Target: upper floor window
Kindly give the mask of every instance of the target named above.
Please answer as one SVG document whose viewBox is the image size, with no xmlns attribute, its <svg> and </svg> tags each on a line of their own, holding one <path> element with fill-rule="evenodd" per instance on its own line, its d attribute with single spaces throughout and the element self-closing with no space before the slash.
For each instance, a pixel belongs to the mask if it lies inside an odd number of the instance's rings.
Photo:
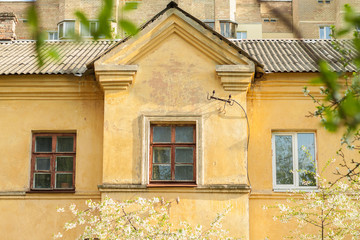
<svg viewBox="0 0 360 240">
<path fill-rule="evenodd" d="M 238 31 L 236 37 L 238 39 L 247 39 L 247 32 L 245 31 Z"/>
<path fill-rule="evenodd" d="M 83 23 L 80 24 L 80 35 L 84 37 L 93 37 L 98 30 L 99 25 L 98 21 L 89 21 L 87 26 Z"/>
<path fill-rule="evenodd" d="M 58 40 L 58 32 L 54 31 L 48 31 L 48 40 Z"/>
<path fill-rule="evenodd" d="M 65 38 L 69 38 L 73 37 L 73 36 L 75 32 L 75 21 L 71 20 L 65 20 L 67 21 L 60 22 L 58 25 L 58 35 L 59 39 Z"/>
<path fill-rule="evenodd" d="M 213 29 L 215 29 L 215 21 L 213 20 L 204 20 L 205 25 L 206 24 Z"/>
<path fill-rule="evenodd" d="M 149 171 L 150 183 L 196 183 L 196 132 L 195 125 L 180 124 L 168 125 L 157 125 L 151 125 L 150 140 L 150 169 Z"/>
<path fill-rule="evenodd" d="M 222 20 L 220 21 L 220 25 L 221 35 L 222 35 L 227 38 L 235 38 L 235 29 L 237 24 L 229 20 Z"/>
<path fill-rule="evenodd" d="M 68 133 L 64 134 L 44 133 L 33 134 L 32 143 L 31 174 L 30 185 L 32 190 L 74 190 L 75 188 L 74 181 L 75 183 L 75 168 L 76 146 L 76 135 Z"/>
<path fill-rule="evenodd" d="M 133 1 L 135 0 L 128 0 L 125 2 L 125 6 L 126 5 L 132 9 L 136 9 L 138 8 L 138 4 L 141 3 L 141 0 Z"/>
<path fill-rule="evenodd" d="M 330 0 L 318 0 L 318 3 L 328 3 L 328 4 L 332 1 Z"/>
<path fill-rule="evenodd" d="M 319 26 L 319 31 L 320 39 L 331 39 L 331 27 L 329 26 L 321 26 L 320 28 Z"/>
<path fill-rule="evenodd" d="M 275 190 L 304 189 L 316 189 L 315 166 L 315 133 L 273 133 L 272 140 L 273 166 L 273 185 Z"/>
</svg>

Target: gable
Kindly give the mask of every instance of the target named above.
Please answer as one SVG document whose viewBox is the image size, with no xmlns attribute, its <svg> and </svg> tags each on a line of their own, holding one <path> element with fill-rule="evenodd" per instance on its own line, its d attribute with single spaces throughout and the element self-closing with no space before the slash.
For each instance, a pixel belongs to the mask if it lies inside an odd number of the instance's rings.
<svg viewBox="0 0 360 240">
<path fill-rule="evenodd" d="M 149 55 L 160 52 L 157 50 L 167 46 L 167 51 L 173 52 L 176 56 L 180 57 L 186 52 L 191 52 L 196 55 L 202 55 L 203 59 L 213 62 L 213 66 L 207 70 L 212 72 L 216 71 L 223 86 L 227 85 L 231 87 L 225 90 L 244 90 L 253 79 L 255 71 L 256 62 L 241 54 L 242 50 L 232 43 L 187 14 L 177 7 L 168 8 L 167 10 L 146 25 L 137 36 L 126 39 L 95 62 L 95 73 L 102 86 L 107 85 L 113 85 L 120 84 L 119 88 L 127 88 L 133 81 L 138 68 L 141 68 L 140 62 Z M 165 59 L 160 55 L 157 56 L 165 62 L 171 59 Z M 186 56 L 184 60 L 189 60 L 190 56 Z M 137 70 L 129 70 L 128 66 L 133 69 Z"/>
<path fill-rule="evenodd" d="M 171 36 L 175 34 L 213 60 L 219 65 L 232 65 L 236 64 L 249 65 L 249 67 L 253 69 L 254 63 L 239 53 L 238 49 L 235 48 L 226 43 L 220 38 L 204 27 L 188 18 L 182 13 L 176 9 L 170 9 L 166 14 L 152 23 L 137 36 L 121 44 L 113 49 L 107 54 L 101 58 L 95 63 L 100 64 L 115 64 L 130 65 L 158 47 Z"/>
</svg>

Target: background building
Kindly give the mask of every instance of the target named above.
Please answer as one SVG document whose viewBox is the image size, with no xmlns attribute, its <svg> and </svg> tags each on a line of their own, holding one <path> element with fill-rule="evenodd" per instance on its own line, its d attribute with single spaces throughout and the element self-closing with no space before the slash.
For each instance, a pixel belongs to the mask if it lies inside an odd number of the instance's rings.
<svg viewBox="0 0 360 240">
<path fill-rule="evenodd" d="M 300 29 L 303 38 L 318 38 L 325 39 L 330 38 L 330 25 L 341 26 L 343 4 L 349 3 L 358 9 L 360 2 L 356 0 L 234 0 L 176 0 L 179 6 L 213 28 L 226 37 L 240 39 L 295 39 L 294 29 Z M 97 27 L 97 12 L 101 6 L 101 0 L 36 0 L 40 15 L 42 30 L 46 31 L 49 40 L 69 38 L 69 33 L 75 31 L 86 37 L 91 38 L 91 30 Z M 0 0 L 0 12 L 14 12 L 19 21 L 16 30 L 17 39 L 31 39 L 26 24 L 26 12 L 29 5 L 34 3 L 34 0 Z M 138 0 L 138 8 L 125 17 L 140 25 L 165 8 L 169 0 Z M 111 20 L 116 38 L 122 38 L 124 34 L 121 30 L 117 28 L 116 19 L 124 14 L 121 10 L 122 6 L 135 1 L 123 0 L 115 0 L 114 11 L 115 18 Z M 92 21 L 90 27 L 90 33 L 84 30 L 74 15 L 75 10 L 83 10 Z"/>
</svg>

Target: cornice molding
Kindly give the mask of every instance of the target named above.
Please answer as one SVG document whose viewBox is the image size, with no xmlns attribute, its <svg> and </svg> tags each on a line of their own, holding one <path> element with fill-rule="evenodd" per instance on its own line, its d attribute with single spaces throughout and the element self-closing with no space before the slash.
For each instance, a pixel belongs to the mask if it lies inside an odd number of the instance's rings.
<svg viewBox="0 0 360 240">
<path fill-rule="evenodd" d="M 234 91 L 247 92 L 252 81 L 254 77 L 255 72 L 253 68 L 253 67 L 246 65 L 217 65 L 216 67 L 216 71 L 217 75 L 220 79 L 222 85 L 225 91 Z"/>
<path fill-rule="evenodd" d="M 140 192 L 173 193 L 239 193 L 248 194 L 250 191 L 250 187 L 245 184 L 222 184 L 208 185 L 186 186 L 161 186 L 153 187 L 155 186 L 150 187 L 145 184 L 113 184 L 105 183 L 101 185 L 98 185 L 98 188 L 101 193 L 122 192 Z"/>
<path fill-rule="evenodd" d="M 133 83 L 135 75 L 137 71 L 138 67 L 137 65 L 123 65 L 107 64 L 101 65 L 103 64 L 95 64 L 95 72 L 96 78 L 99 83 L 101 87 L 104 91 L 113 90 L 127 90 L 129 86 Z"/>
<path fill-rule="evenodd" d="M 78 80 L 52 77 L 50 75 L 46 77 L 21 77 L 11 77 L 0 79 L 0 100 L 99 100 L 103 99 L 103 94 L 95 81 L 85 80 Z"/>
</svg>

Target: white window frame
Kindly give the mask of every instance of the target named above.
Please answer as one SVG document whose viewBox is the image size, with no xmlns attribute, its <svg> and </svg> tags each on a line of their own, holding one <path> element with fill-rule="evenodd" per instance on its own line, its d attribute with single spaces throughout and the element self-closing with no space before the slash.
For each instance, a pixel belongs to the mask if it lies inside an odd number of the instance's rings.
<svg viewBox="0 0 360 240">
<path fill-rule="evenodd" d="M 319 26 L 319 39 L 326 39 L 324 40 L 328 39 L 332 39 L 331 38 L 330 34 L 332 34 L 331 27 L 332 26 L 327 25 L 325 26 Z M 326 38 L 327 34 L 326 33 L 326 29 L 329 29 L 329 38 Z M 323 35 L 322 37 L 321 30 L 322 28 L 323 30 Z"/>
<path fill-rule="evenodd" d="M 318 189 L 318 182 L 316 178 L 316 186 L 299 186 L 298 157 L 298 143 L 297 134 L 302 133 L 312 133 L 314 136 L 314 156 L 312 156 L 315 163 L 317 170 L 317 161 L 316 132 L 310 131 L 309 132 L 303 131 L 297 132 L 273 132 L 272 135 L 272 170 L 273 186 L 273 190 L 281 192 L 292 190 L 296 190 L 309 191 Z M 293 161 L 293 165 L 294 183 L 290 185 L 291 184 L 276 184 L 276 164 L 275 137 L 280 135 L 287 136 L 292 136 Z"/>
<path fill-rule="evenodd" d="M 150 169 L 150 134 L 151 124 L 163 123 L 174 124 L 190 123 L 195 125 L 196 129 L 196 185 L 200 186 L 204 184 L 204 160 L 203 153 L 204 155 L 203 146 L 203 120 L 202 116 L 198 115 L 178 115 L 168 116 L 146 115 L 142 115 L 142 124 L 141 128 L 142 136 L 142 140 L 141 147 L 142 145 L 141 174 L 141 185 L 149 185 L 150 175 L 149 171 Z M 173 186 L 176 187 L 176 182 Z M 166 186 L 171 187 L 170 184 Z"/>
<path fill-rule="evenodd" d="M 48 40 L 58 40 L 59 38 L 58 32 L 56 31 L 48 31 Z M 56 38 L 52 39 L 50 39 L 50 34 L 56 34 Z"/>
<path fill-rule="evenodd" d="M 236 34 L 236 39 L 242 39 L 247 39 L 247 31 L 237 31 Z M 238 34 L 240 34 L 240 38 L 238 36 Z M 243 36 L 246 35 L 245 37 Z"/>
<path fill-rule="evenodd" d="M 215 20 L 211 19 L 207 19 L 209 20 L 203 20 L 204 23 L 208 26 L 214 30 L 215 30 Z"/>
<path fill-rule="evenodd" d="M 90 27 L 91 23 L 95 23 L 96 27 L 95 25 L 96 30 L 94 31 L 97 31 L 99 27 L 99 23 L 98 20 L 90 20 L 89 22 L 88 35 L 83 35 L 84 23 L 80 22 L 80 35 L 83 37 L 88 38 L 92 38 L 93 36 L 92 34 L 91 36 L 91 31 Z"/>
<path fill-rule="evenodd" d="M 65 20 L 58 23 L 58 38 L 61 39 L 73 37 L 71 35 L 67 36 L 68 35 L 65 35 L 67 33 L 66 28 L 67 24 L 72 23 L 74 24 L 74 34 L 75 32 L 75 20 Z M 60 36 L 60 28 L 63 28 L 62 31 L 63 32 L 64 36 Z"/>
</svg>

